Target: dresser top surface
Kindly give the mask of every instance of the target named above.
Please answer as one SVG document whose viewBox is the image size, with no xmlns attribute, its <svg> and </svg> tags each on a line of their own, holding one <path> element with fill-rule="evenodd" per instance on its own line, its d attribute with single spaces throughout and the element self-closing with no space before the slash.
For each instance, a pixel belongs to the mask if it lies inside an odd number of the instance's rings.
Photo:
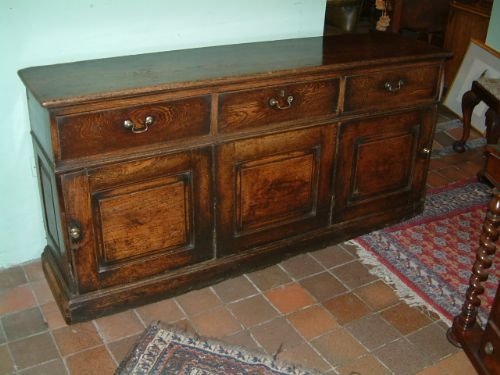
<svg viewBox="0 0 500 375">
<path fill-rule="evenodd" d="M 92 101 L 189 88 L 194 88 L 208 85 L 240 82 L 254 78 L 272 78 L 295 73 L 319 72 L 334 69 L 346 69 L 379 64 L 394 64 L 431 59 L 445 59 L 449 53 L 421 42 L 391 34 L 379 33 L 354 35 L 350 34 L 334 36 L 283 40 L 199 48 L 109 58 L 27 68 L 19 71 L 19 75 L 28 89 L 44 107 L 53 107 L 77 104 Z"/>
</svg>

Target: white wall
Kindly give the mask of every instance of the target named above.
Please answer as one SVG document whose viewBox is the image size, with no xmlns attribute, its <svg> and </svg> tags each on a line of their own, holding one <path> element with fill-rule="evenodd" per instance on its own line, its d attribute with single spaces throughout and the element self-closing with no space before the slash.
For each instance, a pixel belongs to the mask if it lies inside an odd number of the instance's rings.
<svg viewBox="0 0 500 375">
<path fill-rule="evenodd" d="M 32 0 L 0 0 L 0 47 L 3 52 L 0 61 L 0 112 L 2 120 L 0 130 L 0 268 L 38 258 L 45 244 L 45 238 L 40 208 L 24 89 L 16 72 L 24 67 L 105 57 L 202 46 L 314 36 L 322 35 L 326 0 L 94 0 L 52 0 L 48 1 Z"/>
</svg>

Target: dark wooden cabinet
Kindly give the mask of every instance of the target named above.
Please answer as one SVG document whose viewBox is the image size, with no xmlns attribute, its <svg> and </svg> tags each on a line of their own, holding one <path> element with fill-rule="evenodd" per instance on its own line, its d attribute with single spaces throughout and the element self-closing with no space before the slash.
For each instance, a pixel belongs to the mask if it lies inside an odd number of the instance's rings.
<svg viewBox="0 0 500 375">
<path fill-rule="evenodd" d="M 493 1 L 489 0 L 468 1 L 454 0 L 450 2 L 450 7 L 445 34 L 444 47 L 453 52 L 453 56 L 446 64 L 445 87 L 450 88 L 453 82 L 468 48 L 471 38 L 481 42 L 485 41 L 487 35 L 492 5 Z"/>
<path fill-rule="evenodd" d="M 77 322 L 196 288 L 278 261 L 298 252 L 334 242 L 410 217 L 422 210 L 429 155 L 443 77 L 443 64 L 449 53 L 393 34 L 370 35 L 349 35 L 224 46 L 132 56 L 24 69 L 19 73 L 27 88 L 32 131 L 37 160 L 47 236 L 42 262 L 46 277 L 67 322 Z"/>
</svg>

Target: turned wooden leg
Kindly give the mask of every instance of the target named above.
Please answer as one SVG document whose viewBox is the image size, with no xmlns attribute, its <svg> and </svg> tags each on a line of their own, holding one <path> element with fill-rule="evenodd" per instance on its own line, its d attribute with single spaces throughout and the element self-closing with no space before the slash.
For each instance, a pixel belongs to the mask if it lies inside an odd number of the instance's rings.
<svg viewBox="0 0 500 375">
<path fill-rule="evenodd" d="M 465 150 L 465 146 L 466 142 L 470 135 L 471 121 L 472 113 L 475 106 L 481 101 L 474 92 L 475 91 L 470 90 L 465 93 L 462 97 L 462 105 L 463 125 L 463 129 L 462 138 L 459 140 L 454 142 L 453 147 L 454 150 L 459 153 L 463 153 Z"/>
<path fill-rule="evenodd" d="M 469 281 L 469 286 L 466 292 L 464 303 L 460 314 L 454 318 L 452 327 L 448 331 L 448 339 L 455 345 L 460 347 L 461 340 L 476 323 L 477 314 L 481 303 L 479 296 L 484 292 L 484 288 L 483 283 L 487 280 L 493 257 L 496 251 L 496 242 L 499 236 L 498 227 L 500 223 L 500 190 L 495 188 L 493 191 L 493 196 L 489 204 L 482 230 L 479 247 L 476 253 L 476 259 L 472 269 L 472 274 Z"/>
<path fill-rule="evenodd" d="M 500 137 L 500 114 L 491 108 L 486 111 L 485 117 L 486 135 L 487 144 L 497 144 Z"/>
</svg>

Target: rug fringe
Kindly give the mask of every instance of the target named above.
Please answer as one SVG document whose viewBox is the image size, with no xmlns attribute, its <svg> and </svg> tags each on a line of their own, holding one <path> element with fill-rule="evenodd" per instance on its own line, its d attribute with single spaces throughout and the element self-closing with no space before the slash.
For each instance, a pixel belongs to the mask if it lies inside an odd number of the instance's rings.
<svg viewBox="0 0 500 375">
<path fill-rule="evenodd" d="M 394 287 L 395 291 L 399 298 L 412 307 L 421 307 L 439 316 L 440 320 L 449 326 L 453 323 L 449 319 L 422 298 L 409 287 L 404 282 L 377 259 L 377 257 L 368 251 L 359 243 L 355 240 L 350 240 L 343 243 L 355 247 L 358 256 L 361 262 L 369 267 L 369 273 L 382 279 L 388 284 Z"/>
</svg>

